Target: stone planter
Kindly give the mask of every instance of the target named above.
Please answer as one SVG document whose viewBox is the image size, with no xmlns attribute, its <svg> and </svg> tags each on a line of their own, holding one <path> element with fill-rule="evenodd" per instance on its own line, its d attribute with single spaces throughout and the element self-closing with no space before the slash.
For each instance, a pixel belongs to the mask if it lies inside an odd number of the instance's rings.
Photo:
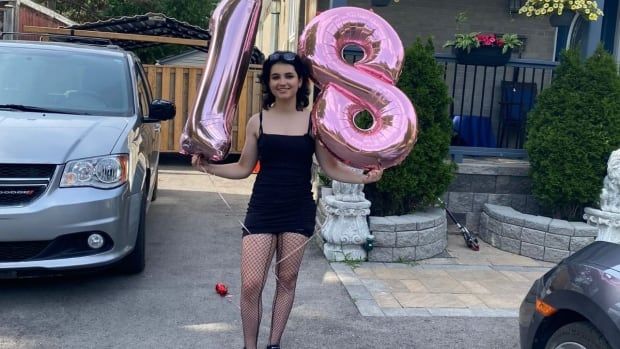
<svg viewBox="0 0 620 349">
<path fill-rule="evenodd" d="M 594 241 L 598 233 L 598 229 L 583 222 L 572 222 L 521 213 L 510 207 L 489 204 L 485 204 L 481 216 L 480 222 L 479 237 L 484 241 L 502 250 L 540 260 L 551 262 L 558 262 Z"/>
<path fill-rule="evenodd" d="M 447 226 L 445 210 L 438 208 L 434 208 L 402 216 L 374 217 L 369 217 L 371 233 L 374 237 L 374 248 L 369 252 L 368 261 L 383 262 L 395 262 L 412 261 L 430 258 L 443 252 L 447 246 Z"/>
</svg>

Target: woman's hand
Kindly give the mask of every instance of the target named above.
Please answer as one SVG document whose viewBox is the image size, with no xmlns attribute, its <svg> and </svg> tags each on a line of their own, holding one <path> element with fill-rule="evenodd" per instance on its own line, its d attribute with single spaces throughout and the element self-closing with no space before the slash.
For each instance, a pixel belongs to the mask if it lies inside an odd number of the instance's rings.
<svg viewBox="0 0 620 349">
<path fill-rule="evenodd" d="M 365 175 L 364 174 L 363 184 L 367 184 L 379 181 L 382 177 L 383 171 L 382 169 L 376 169 L 368 171 Z"/>
<path fill-rule="evenodd" d="M 200 154 L 193 154 L 191 162 L 193 167 L 202 172 L 208 173 L 205 167 L 205 163 L 209 164 L 204 159 L 204 157 Z"/>
</svg>

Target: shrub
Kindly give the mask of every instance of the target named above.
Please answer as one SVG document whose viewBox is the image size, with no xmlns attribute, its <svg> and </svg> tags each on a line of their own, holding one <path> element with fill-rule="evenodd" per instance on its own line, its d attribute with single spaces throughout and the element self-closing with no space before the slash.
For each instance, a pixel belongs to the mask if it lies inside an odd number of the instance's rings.
<svg viewBox="0 0 620 349">
<path fill-rule="evenodd" d="M 528 116 L 526 149 L 530 157 L 533 192 L 546 213 L 558 218 L 567 219 L 580 219 L 584 206 L 596 206 L 606 171 L 606 163 L 610 153 L 620 146 L 620 78 L 617 73 L 613 58 L 600 46 L 584 64 L 576 51 L 567 51 L 562 54 L 561 62 L 556 71 L 556 77 L 551 86 L 541 93 L 535 106 Z"/>
<path fill-rule="evenodd" d="M 419 208 L 427 207 L 435 202 L 437 197 L 444 193 L 451 181 L 454 165 L 446 161 L 452 133 L 452 127 L 448 111 L 450 100 L 446 84 L 443 80 L 443 68 L 435 62 L 433 42 L 429 39 L 425 44 L 419 39 L 406 50 L 404 65 L 398 86 L 413 102 L 417 114 L 419 131 L 417 143 L 411 153 L 400 165 L 387 169 L 379 182 L 365 186 L 365 194 L 372 203 L 371 215 L 396 215 L 410 213 Z"/>
</svg>

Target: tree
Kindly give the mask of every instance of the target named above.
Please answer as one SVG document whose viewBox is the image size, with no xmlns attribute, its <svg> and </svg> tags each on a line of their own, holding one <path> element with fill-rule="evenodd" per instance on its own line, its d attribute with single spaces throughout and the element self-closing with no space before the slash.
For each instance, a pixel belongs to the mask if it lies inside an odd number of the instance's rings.
<svg viewBox="0 0 620 349">
<path fill-rule="evenodd" d="M 434 47 L 431 39 L 425 44 L 419 39 L 406 50 L 403 70 L 397 86 L 411 99 L 417 113 L 419 133 L 416 145 L 407 158 L 399 165 L 385 171 L 382 180 L 365 186 L 365 194 L 372 203 L 371 215 L 400 215 L 410 213 L 417 209 L 427 207 L 436 202 L 437 197 L 443 194 L 451 182 L 454 165 L 445 161 L 448 155 L 452 132 L 448 109 L 450 102 L 447 87 L 442 78 L 443 70 L 437 63 L 434 57 Z"/>
<path fill-rule="evenodd" d="M 159 12 L 182 21 L 203 27 L 208 26 L 208 19 L 213 10 L 217 6 L 218 0 L 185 0 L 181 1 L 175 0 L 51 0 L 38 0 L 37 2 L 48 6 L 71 19 L 77 22 L 90 22 L 108 19 L 113 17 L 139 15 L 149 12 Z"/>
<path fill-rule="evenodd" d="M 534 194 L 547 212 L 557 218 L 568 219 L 581 219 L 584 206 L 596 206 L 601 190 L 606 170 L 607 159 L 612 151 L 620 147 L 620 80 L 613 57 L 600 46 L 592 56 L 582 63 L 578 52 L 572 50 L 564 52 L 553 83 L 539 95 L 536 105 L 528 115 L 526 148 L 530 161 Z"/>
</svg>

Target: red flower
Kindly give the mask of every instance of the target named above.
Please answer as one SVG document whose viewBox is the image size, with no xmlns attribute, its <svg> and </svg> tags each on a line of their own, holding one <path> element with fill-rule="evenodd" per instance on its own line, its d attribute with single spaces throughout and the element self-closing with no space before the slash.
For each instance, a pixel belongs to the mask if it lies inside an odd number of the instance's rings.
<svg viewBox="0 0 620 349">
<path fill-rule="evenodd" d="M 504 41 L 503 39 L 499 38 L 498 38 L 496 42 L 497 46 L 502 47 L 503 47 L 505 42 Z"/>
<path fill-rule="evenodd" d="M 495 35 L 493 34 L 477 34 L 476 37 L 481 46 L 494 46 L 497 40 Z"/>
</svg>

